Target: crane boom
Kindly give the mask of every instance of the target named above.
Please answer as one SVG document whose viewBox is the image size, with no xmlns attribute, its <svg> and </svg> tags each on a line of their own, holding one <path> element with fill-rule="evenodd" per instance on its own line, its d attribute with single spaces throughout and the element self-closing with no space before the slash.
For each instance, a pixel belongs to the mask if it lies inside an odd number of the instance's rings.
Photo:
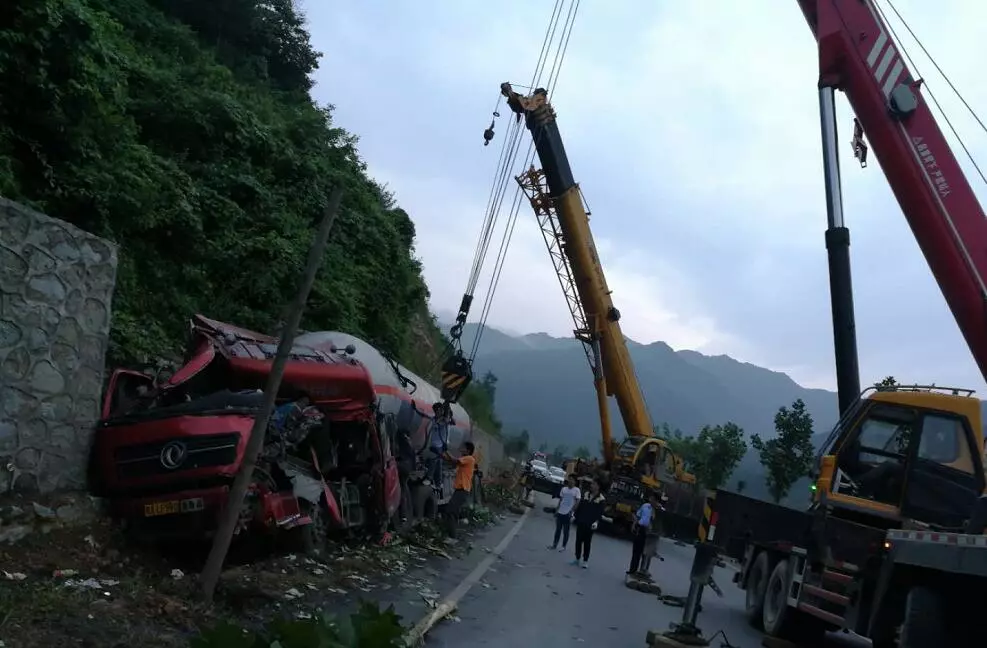
<svg viewBox="0 0 987 648">
<path fill-rule="evenodd" d="M 987 377 L 987 218 L 929 107 L 920 93 L 921 81 L 914 78 L 873 0 L 796 0 L 818 43 L 821 104 L 825 103 L 825 93 L 843 89 L 874 150 L 892 190 L 982 374 Z M 830 224 L 842 227 L 842 207 L 837 199 L 830 207 Z M 827 117 L 824 110 L 824 156 L 827 144 L 825 134 Z M 836 193 L 838 199 L 838 165 Z"/>
<path fill-rule="evenodd" d="M 526 120 L 526 125 L 531 134 L 555 211 L 572 280 L 589 327 L 599 346 L 603 382 L 608 395 L 614 395 L 629 437 L 650 437 L 654 435 L 652 422 L 636 377 L 627 345 L 619 323 L 620 313 L 614 306 L 589 224 L 589 215 L 584 206 L 578 185 L 574 179 L 557 124 L 554 111 L 549 103 L 545 89 L 536 89 L 529 97 L 516 93 L 507 82 L 500 88 L 513 112 Z"/>
</svg>

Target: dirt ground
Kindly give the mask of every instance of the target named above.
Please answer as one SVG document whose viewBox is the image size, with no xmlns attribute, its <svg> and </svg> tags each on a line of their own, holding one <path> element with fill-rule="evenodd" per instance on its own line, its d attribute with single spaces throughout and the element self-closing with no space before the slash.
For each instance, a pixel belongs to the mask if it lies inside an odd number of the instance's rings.
<svg viewBox="0 0 987 648">
<path fill-rule="evenodd" d="M 429 574 L 438 574 L 443 562 L 454 561 L 471 551 L 473 534 L 498 521 L 499 515 L 481 507 L 464 522 L 467 532 L 455 541 L 443 538 L 437 527 L 426 525 L 393 539 L 388 546 L 375 546 L 365 538 L 336 543 L 318 556 L 257 554 L 257 548 L 242 544 L 229 559 L 213 604 L 207 605 L 198 600 L 197 576 L 207 547 L 171 547 L 166 551 L 133 547 L 107 519 L 95 516 L 83 522 L 63 523 L 52 515 L 58 503 L 8 499 L 0 501 L 0 510 L 9 513 L 0 523 L 0 648 L 47 646 L 84 646 L 88 648 L 185 647 L 200 630 L 225 620 L 252 630 L 277 617 L 303 618 L 322 611 L 343 612 L 351 609 L 362 599 L 393 599 L 395 587 L 431 606 L 439 594 L 430 588 Z M 31 532 L 11 543 L 11 507 L 21 519 L 30 518 Z"/>
</svg>

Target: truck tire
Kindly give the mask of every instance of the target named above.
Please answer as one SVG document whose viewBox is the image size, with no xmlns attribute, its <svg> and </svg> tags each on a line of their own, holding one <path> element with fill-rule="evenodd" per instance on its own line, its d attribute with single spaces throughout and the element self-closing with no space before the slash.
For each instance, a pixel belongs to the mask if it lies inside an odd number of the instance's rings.
<svg viewBox="0 0 987 648">
<path fill-rule="evenodd" d="M 418 520 L 434 519 L 437 515 L 438 511 L 438 507 L 434 491 L 431 487 L 423 484 L 419 484 L 414 487 L 412 498 L 412 504 L 414 517 Z"/>
<path fill-rule="evenodd" d="M 771 574 L 769 556 L 766 551 L 761 551 L 757 556 L 748 574 L 745 590 L 745 613 L 749 624 L 757 630 L 763 629 L 763 614 L 765 593 Z"/>
<path fill-rule="evenodd" d="M 786 558 L 776 564 L 766 585 L 762 617 L 764 632 L 769 636 L 799 643 L 810 643 L 820 640 L 827 630 L 821 621 L 802 612 L 788 605 L 788 573 L 789 563 Z"/>
<path fill-rule="evenodd" d="M 922 648 L 946 645 L 947 633 L 942 602 L 940 595 L 936 590 L 922 586 L 917 586 L 910 589 L 906 599 L 904 616 L 899 643 L 900 648 Z"/>
<path fill-rule="evenodd" d="M 306 555 L 318 555 L 326 546 L 328 539 L 328 512 L 323 509 L 321 498 L 318 504 L 303 500 L 299 501 L 302 514 L 311 518 L 311 523 L 288 530 L 286 539 L 289 550 Z"/>
</svg>

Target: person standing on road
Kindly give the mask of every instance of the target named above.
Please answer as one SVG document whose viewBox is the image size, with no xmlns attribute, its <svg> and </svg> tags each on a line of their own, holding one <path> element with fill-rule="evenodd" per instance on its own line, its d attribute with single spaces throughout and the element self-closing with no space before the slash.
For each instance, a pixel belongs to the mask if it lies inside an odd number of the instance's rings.
<svg viewBox="0 0 987 648">
<path fill-rule="evenodd" d="M 638 575 L 648 580 L 652 580 L 652 576 L 650 570 L 652 559 L 658 556 L 658 545 L 661 537 L 662 529 L 662 515 L 665 509 L 661 501 L 667 500 L 667 496 L 662 494 L 657 502 L 653 504 L 653 510 L 651 523 L 648 528 L 646 534 L 646 538 L 640 568 Z"/>
<path fill-rule="evenodd" d="M 462 444 L 462 453 L 460 457 L 454 458 L 448 452 L 443 456 L 446 460 L 457 465 L 454 480 L 454 491 L 446 507 L 446 515 L 447 529 L 450 536 L 454 537 L 462 508 L 469 500 L 472 489 L 472 485 L 476 462 L 474 455 L 475 447 L 473 442 L 467 441 Z"/>
<path fill-rule="evenodd" d="M 600 484 L 594 480 L 590 481 L 587 496 L 581 500 L 574 516 L 574 521 L 576 528 L 575 551 L 575 558 L 571 564 L 579 565 L 581 560 L 581 565 L 584 569 L 588 567 L 588 560 L 590 553 L 593 533 L 597 528 L 604 511 L 605 500 L 600 491 Z"/>
<path fill-rule="evenodd" d="M 651 492 L 646 502 L 637 510 L 632 528 L 633 543 L 632 548 L 632 554 L 630 566 L 626 573 L 628 575 L 632 575 L 638 572 L 647 539 L 647 532 L 650 527 L 654 510 L 657 505 L 657 493 Z"/>
<path fill-rule="evenodd" d="M 581 498 L 581 493 L 579 488 L 575 486 L 574 476 L 570 475 L 566 477 L 565 485 L 559 492 L 559 504 L 556 510 L 556 523 L 553 544 L 548 548 L 555 550 L 565 551 L 568 542 L 572 517 L 578 506 Z M 562 545 L 559 549 L 560 535 L 562 539 Z"/>
</svg>

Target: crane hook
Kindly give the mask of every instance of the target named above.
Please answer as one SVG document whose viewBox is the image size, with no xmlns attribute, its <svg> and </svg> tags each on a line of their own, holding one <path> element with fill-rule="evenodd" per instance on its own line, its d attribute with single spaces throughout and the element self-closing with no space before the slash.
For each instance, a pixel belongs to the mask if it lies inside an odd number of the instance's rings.
<svg viewBox="0 0 987 648">
<path fill-rule="evenodd" d="M 483 134 L 484 140 L 484 146 L 488 146 L 490 142 L 493 138 L 495 134 L 494 130 L 495 120 L 496 119 L 492 119 L 490 126 L 485 130 Z"/>
</svg>

